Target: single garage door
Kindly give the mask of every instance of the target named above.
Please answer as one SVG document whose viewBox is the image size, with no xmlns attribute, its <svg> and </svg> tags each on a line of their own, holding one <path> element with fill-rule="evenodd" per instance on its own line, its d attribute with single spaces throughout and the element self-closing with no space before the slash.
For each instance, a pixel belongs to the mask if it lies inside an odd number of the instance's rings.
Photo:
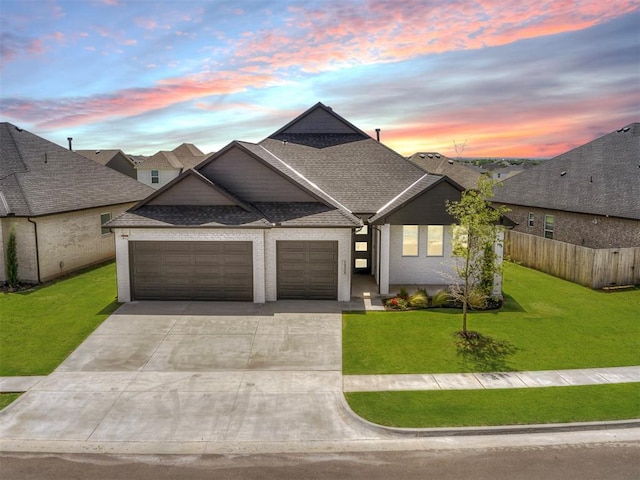
<svg viewBox="0 0 640 480">
<path fill-rule="evenodd" d="M 131 291 L 133 300 L 209 300 L 232 301 L 253 301 L 253 293 L 252 242 L 227 242 L 137 241 L 129 243 L 130 249 Z"/>
<path fill-rule="evenodd" d="M 324 299 L 337 300 L 338 269 L 338 241 L 277 241 L 277 286 L 279 299 Z"/>
</svg>

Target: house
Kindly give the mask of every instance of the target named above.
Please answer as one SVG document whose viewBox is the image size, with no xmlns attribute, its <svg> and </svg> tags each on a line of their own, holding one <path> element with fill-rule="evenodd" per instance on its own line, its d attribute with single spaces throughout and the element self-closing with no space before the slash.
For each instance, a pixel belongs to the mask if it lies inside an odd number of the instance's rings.
<svg viewBox="0 0 640 480">
<path fill-rule="evenodd" d="M 134 160 L 130 157 L 119 149 L 113 149 L 109 150 L 76 150 L 77 153 L 91 160 L 120 172 L 136 180 L 137 176 Z"/>
<path fill-rule="evenodd" d="M 137 180 L 154 188 L 159 188 L 165 185 L 178 176 L 185 170 L 194 167 L 203 161 L 207 156 L 198 149 L 195 145 L 191 144 L 183 143 L 171 151 L 160 151 L 150 157 L 148 157 L 136 164 L 135 168 L 137 172 Z"/>
<path fill-rule="evenodd" d="M 509 217 L 518 223 L 514 231 L 595 249 L 618 247 L 640 247 L 640 123 L 633 123 L 544 162 L 504 181 L 502 188 L 496 189 L 494 201 L 510 208 Z"/>
<path fill-rule="evenodd" d="M 446 285 L 454 271 L 451 241 L 452 218 L 446 211 L 446 202 L 460 199 L 463 187 L 447 177 L 428 173 L 376 140 L 320 102 L 258 143 L 234 141 L 192 169 L 187 170 L 108 225 L 115 232 L 119 301 L 159 299 L 245 300 L 259 303 L 284 299 L 330 299 L 347 302 L 351 296 L 351 275 L 370 275 L 383 295 L 396 285 Z M 501 293 L 500 277 L 494 284 L 494 293 Z"/>
<path fill-rule="evenodd" d="M 125 175 L 4 121 L 0 126 L 0 243 L 3 247 L 0 262 L 0 283 L 6 283 L 5 264 L 7 243 L 11 230 L 16 234 L 19 280 L 26 283 L 37 283 L 49 280 L 81 268 L 113 258 L 115 254 L 114 236 L 103 224 L 110 219 L 119 215 L 154 191 Z"/>
<path fill-rule="evenodd" d="M 640 173 L 640 123 L 633 123 L 554 158 L 540 165 L 504 181 L 504 187 L 496 190 L 494 201 L 510 208 L 509 216 L 520 224 L 506 237 L 507 253 L 512 259 L 525 265 L 591 288 L 613 287 L 640 284 Z"/>
<path fill-rule="evenodd" d="M 481 173 L 477 170 L 458 161 L 454 160 L 436 152 L 417 152 L 409 157 L 408 160 L 414 163 L 427 172 L 436 175 L 445 175 L 466 189 L 476 189 Z"/>
</svg>

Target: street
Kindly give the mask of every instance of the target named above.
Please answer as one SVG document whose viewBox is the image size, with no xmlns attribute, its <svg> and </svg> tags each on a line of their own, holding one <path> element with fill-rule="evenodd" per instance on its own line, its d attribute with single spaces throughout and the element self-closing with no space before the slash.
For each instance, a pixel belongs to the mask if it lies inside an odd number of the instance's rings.
<svg viewBox="0 0 640 480">
<path fill-rule="evenodd" d="M 280 480 L 319 479 L 365 479 L 369 480 L 408 479 L 428 479 L 451 480 L 457 479 L 526 480 L 540 479 L 549 480 L 580 479 L 635 480 L 640 477 L 640 443 L 636 442 L 600 444 L 455 450 L 437 450 L 402 452 L 247 455 L 133 455 L 0 453 L 0 477 L 5 480 L 76 479 L 107 480 L 131 479 L 142 480 L 187 479 L 191 480 L 208 479 L 276 479 Z"/>
</svg>

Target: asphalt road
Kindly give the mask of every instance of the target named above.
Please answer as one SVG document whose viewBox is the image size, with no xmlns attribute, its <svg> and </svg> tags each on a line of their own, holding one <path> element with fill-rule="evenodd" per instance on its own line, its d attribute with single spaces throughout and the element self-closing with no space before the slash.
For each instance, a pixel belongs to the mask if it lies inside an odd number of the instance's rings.
<svg viewBox="0 0 640 480">
<path fill-rule="evenodd" d="M 609 443 L 584 445 L 505 448 L 477 450 L 457 450 L 323 454 L 284 454 L 249 456 L 243 455 L 171 456 L 149 455 L 123 456 L 88 454 L 46 454 L 6 453 L 0 454 L 0 476 L 3 480 L 78 479 L 104 480 L 135 479 L 139 480 L 262 479 L 295 480 L 334 479 L 400 480 L 404 479 L 475 480 L 489 479 L 494 480 L 553 480 L 578 479 L 637 480 L 640 476 L 640 443 Z"/>
</svg>

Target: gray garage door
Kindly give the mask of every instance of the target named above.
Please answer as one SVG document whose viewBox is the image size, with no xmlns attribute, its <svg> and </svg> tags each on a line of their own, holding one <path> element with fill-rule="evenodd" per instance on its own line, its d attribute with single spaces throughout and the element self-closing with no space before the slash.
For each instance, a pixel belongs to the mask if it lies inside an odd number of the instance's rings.
<svg viewBox="0 0 640 480">
<path fill-rule="evenodd" d="M 253 301 L 252 242 L 179 242 L 139 241 L 130 243 L 131 294 L 133 300 L 202 300 Z"/>
<path fill-rule="evenodd" d="M 277 241 L 277 277 L 278 299 L 337 299 L 338 267 L 338 242 L 334 241 Z"/>
</svg>

